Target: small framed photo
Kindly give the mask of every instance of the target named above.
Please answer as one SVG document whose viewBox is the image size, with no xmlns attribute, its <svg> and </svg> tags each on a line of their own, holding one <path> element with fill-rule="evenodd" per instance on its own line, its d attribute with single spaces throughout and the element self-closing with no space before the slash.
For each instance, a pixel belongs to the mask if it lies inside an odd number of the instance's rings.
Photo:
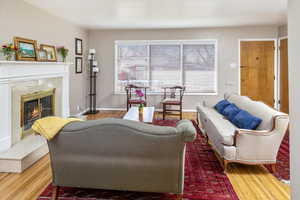
<svg viewBox="0 0 300 200">
<path fill-rule="evenodd" d="M 76 71 L 75 69 L 76 73 L 82 73 L 82 68 L 83 64 L 82 61 L 82 57 L 76 57 L 75 60 L 75 65 Z"/>
<path fill-rule="evenodd" d="M 45 50 L 47 53 L 47 61 L 53 62 L 57 62 L 57 59 L 56 50 L 55 46 L 47 45 L 45 44 L 41 44 L 40 47 L 40 49 Z"/>
<path fill-rule="evenodd" d="M 76 38 L 75 39 L 75 54 L 78 55 L 82 55 L 83 53 L 83 48 L 82 39 Z"/>
<path fill-rule="evenodd" d="M 15 46 L 20 50 L 17 52 L 16 53 L 16 60 L 25 61 L 35 61 L 37 58 L 37 52 L 36 54 L 37 46 L 37 42 L 34 40 L 23 38 L 18 37 L 14 37 L 14 42 Z"/>
<path fill-rule="evenodd" d="M 42 61 L 43 62 L 48 61 L 47 51 L 46 50 L 38 49 L 37 52 L 37 61 Z"/>
</svg>

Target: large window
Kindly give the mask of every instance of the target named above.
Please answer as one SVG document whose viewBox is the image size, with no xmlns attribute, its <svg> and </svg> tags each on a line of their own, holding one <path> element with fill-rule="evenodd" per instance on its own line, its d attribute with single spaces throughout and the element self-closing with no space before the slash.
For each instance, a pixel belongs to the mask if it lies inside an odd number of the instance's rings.
<svg viewBox="0 0 300 200">
<path fill-rule="evenodd" d="M 196 40 L 198 41 L 116 41 L 115 49 L 116 55 L 116 61 L 115 92 L 120 93 L 124 92 L 124 87 L 128 84 L 136 84 L 150 87 L 150 91 L 154 93 L 161 92 L 163 86 L 182 85 L 186 86 L 186 93 L 205 94 L 213 94 L 217 93 L 217 42 L 214 40 L 208 40 L 202 41 Z"/>
</svg>

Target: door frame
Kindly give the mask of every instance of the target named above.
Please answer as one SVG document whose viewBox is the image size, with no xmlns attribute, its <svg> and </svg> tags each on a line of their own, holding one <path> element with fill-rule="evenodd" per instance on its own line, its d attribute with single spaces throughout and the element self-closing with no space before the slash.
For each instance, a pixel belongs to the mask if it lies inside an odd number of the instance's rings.
<svg viewBox="0 0 300 200">
<path fill-rule="evenodd" d="M 280 87 L 278 80 L 279 82 L 278 75 L 278 38 L 253 38 L 249 39 L 245 38 L 240 38 L 242 39 L 238 39 L 238 79 L 238 90 L 239 96 L 241 93 L 241 53 L 241 42 L 253 41 L 274 41 L 275 50 L 274 55 L 274 78 L 275 76 L 274 83 L 274 100 L 275 100 L 274 104 L 274 108 L 277 109 L 278 109 L 278 95 L 279 85 Z"/>
<path fill-rule="evenodd" d="M 277 70 L 278 80 L 277 79 L 278 83 L 277 81 L 278 87 L 278 98 L 277 96 L 278 100 L 277 102 L 278 106 L 278 110 L 282 109 L 281 108 L 281 104 L 279 102 L 281 99 L 281 54 L 280 50 L 281 52 L 280 48 L 281 40 L 288 39 L 288 36 L 282 36 L 284 37 L 279 37 L 278 40 L 278 64 L 277 68 L 278 68 Z"/>
</svg>

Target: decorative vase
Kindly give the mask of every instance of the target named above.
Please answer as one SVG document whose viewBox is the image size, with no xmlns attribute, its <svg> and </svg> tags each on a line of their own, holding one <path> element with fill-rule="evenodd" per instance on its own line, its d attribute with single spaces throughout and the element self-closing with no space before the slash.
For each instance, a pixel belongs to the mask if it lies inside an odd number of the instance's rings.
<svg viewBox="0 0 300 200">
<path fill-rule="evenodd" d="M 138 109 L 139 111 L 139 120 L 142 121 L 143 121 L 143 115 L 144 105 L 142 104 L 140 104 Z"/>
<path fill-rule="evenodd" d="M 139 107 L 139 112 L 143 112 L 144 105 L 142 104 L 140 104 Z"/>
<path fill-rule="evenodd" d="M 8 53 L 10 54 L 6 54 L 5 57 L 7 61 L 12 61 L 13 55 L 12 53 Z"/>
<path fill-rule="evenodd" d="M 139 121 L 143 122 L 141 121 L 143 121 L 143 112 L 141 110 L 139 113 Z"/>
</svg>

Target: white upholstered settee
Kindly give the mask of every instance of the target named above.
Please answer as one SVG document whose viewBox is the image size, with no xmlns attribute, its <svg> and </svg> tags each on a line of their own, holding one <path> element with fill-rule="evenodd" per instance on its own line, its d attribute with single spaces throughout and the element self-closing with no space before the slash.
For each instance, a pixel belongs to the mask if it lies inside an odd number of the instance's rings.
<svg viewBox="0 0 300 200">
<path fill-rule="evenodd" d="M 272 164 L 272 169 L 275 170 L 276 158 L 280 145 L 288 127 L 289 121 L 288 115 L 278 111 L 261 102 L 251 100 L 251 99 L 245 96 L 241 96 L 234 94 L 225 94 L 224 96 L 229 102 L 234 104 L 241 109 L 245 110 L 251 114 L 262 119 L 262 121 L 256 130 L 251 130 L 239 129 L 223 116 L 214 109 L 214 105 L 209 105 L 209 103 L 205 102 L 201 105 L 197 106 L 197 116 L 199 125 L 217 154 L 222 158 L 224 168 L 226 171 L 227 163 L 234 162 L 253 165 L 260 164 Z"/>
</svg>

